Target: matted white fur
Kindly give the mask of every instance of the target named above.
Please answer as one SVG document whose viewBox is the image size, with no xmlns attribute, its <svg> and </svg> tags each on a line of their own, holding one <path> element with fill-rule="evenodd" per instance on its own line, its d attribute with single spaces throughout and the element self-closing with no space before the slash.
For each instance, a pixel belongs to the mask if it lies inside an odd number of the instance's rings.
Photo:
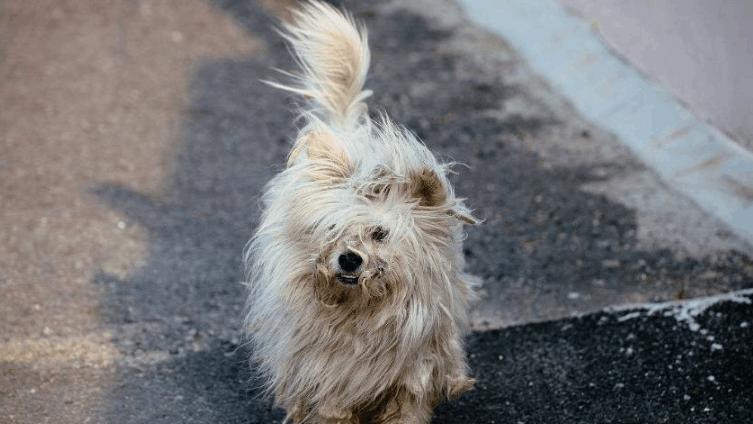
<svg viewBox="0 0 753 424">
<path fill-rule="evenodd" d="M 244 252 L 249 288 L 245 328 L 252 346 L 252 359 L 279 404 L 294 422 L 331 423 L 397 422 L 428 423 L 433 407 L 444 398 L 457 395 L 471 387 L 462 340 L 468 326 L 467 308 L 474 289 L 462 273 L 462 222 L 476 223 L 460 198 L 456 198 L 447 178 L 450 165 L 439 163 L 427 148 L 409 132 L 383 116 L 376 122 L 369 118 L 364 100 L 370 93 L 363 90 L 370 57 L 365 33 L 350 16 L 324 3 L 309 2 L 293 14 L 293 23 L 285 25 L 285 36 L 291 44 L 302 70 L 291 85 L 272 84 L 305 97 L 311 105 L 303 111 L 307 124 L 298 135 L 285 170 L 270 181 L 263 196 L 264 210 L 259 228 Z M 358 256 L 358 268 L 354 270 L 342 264 L 345 254 Z"/>
</svg>

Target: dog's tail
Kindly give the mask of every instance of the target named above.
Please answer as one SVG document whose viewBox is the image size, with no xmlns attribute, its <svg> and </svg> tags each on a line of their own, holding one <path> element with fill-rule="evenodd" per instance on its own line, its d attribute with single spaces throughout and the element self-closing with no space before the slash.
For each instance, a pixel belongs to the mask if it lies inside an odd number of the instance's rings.
<svg viewBox="0 0 753 424">
<path fill-rule="evenodd" d="M 355 22 L 352 16 L 320 1 L 308 1 L 300 8 L 293 11 L 292 21 L 283 25 L 284 29 L 282 33 L 291 46 L 302 71 L 297 74 L 289 74 L 295 79 L 292 84 L 269 83 L 276 87 L 299 94 L 312 101 L 313 107 L 307 112 L 313 112 L 330 124 L 344 126 L 354 123 L 366 112 L 365 100 L 372 92 L 363 90 L 370 60 L 366 29 Z"/>
</svg>

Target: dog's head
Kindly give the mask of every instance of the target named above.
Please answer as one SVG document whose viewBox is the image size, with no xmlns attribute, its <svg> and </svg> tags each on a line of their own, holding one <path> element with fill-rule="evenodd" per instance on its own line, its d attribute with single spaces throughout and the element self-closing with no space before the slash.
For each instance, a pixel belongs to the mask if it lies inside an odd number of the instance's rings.
<svg viewBox="0 0 753 424">
<path fill-rule="evenodd" d="M 399 300 L 419 296 L 426 302 L 432 302 L 431 290 L 436 288 L 453 295 L 462 263 L 460 248 L 463 222 L 476 223 L 460 199 L 456 198 L 447 178 L 450 166 L 439 163 L 429 150 L 410 133 L 384 117 L 378 124 L 368 115 L 365 100 L 372 93 L 364 88 L 370 57 L 366 32 L 351 17 L 321 2 L 309 2 L 294 13 L 292 21 L 283 25 L 285 38 L 290 43 L 301 68 L 289 84 L 269 82 L 272 86 L 303 96 L 302 118 L 306 125 L 301 131 L 291 152 L 286 170 L 272 180 L 265 193 L 265 210 L 260 227 L 245 253 L 251 279 L 265 282 L 253 285 L 252 305 L 264 305 L 268 296 L 281 296 L 296 308 L 308 300 L 312 280 L 316 296 L 322 303 L 333 306 L 347 304 L 356 306 L 391 299 Z"/>
<path fill-rule="evenodd" d="M 450 166 L 439 164 L 427 148 L 406 131 L 386 121 L 378 126 L 368 124 L 354 132 L 342 133 L 322 125 L 305 129 L 292 150 L 287 169 L 275 185 L 288 194 L 279 198 L 288 208 L 277 208 L 285 233 L 311 273 L 317 299 L 327 305 L 372 305 L 380 301 L 402 298 L 432 289 L 431 285 L 450 285 L 459 266 L 459 246 L 462 223 L 477 223 L 460 199 L 456 198 L 446 176 Z"/>
</svg>

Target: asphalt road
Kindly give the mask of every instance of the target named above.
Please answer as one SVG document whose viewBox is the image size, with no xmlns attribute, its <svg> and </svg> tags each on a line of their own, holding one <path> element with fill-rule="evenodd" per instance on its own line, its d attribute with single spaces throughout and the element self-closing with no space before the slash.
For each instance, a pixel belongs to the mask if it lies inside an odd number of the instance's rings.
<svg viewBox="0 0 753 424">
<path fill-rule="evenodd" d="M 286 13 L 280 2 L 235 0 L 164 2 L 115 2 L 106 9 L 97 1 L 9 1 L 0 5 L 0 97 L 5 105 L 0 112 L 0 291 L 0 423 L 260 423 L 279 422 L 283 414 L 258 395 L 238 336 L 244 292 L 239 255 L 259 216 L 258 198 L 265 182 L 283 166 L 295 125 L 294 100 L 259 82 L 292 65 L 285 46 L 271 26 Z M 479 384 L 475 392 L 437 410 L 436 422 L 675 422 L 680 423 L 743 422 L 751 413 L 753 306 L 725 301 L 698 316 L 699 330 L 662 313 L 620 319 L 631 311 L 602 312 L 608 306 L 692 298 L 753 287 L 752 249 L 681 196 L 671 192 L 612 137 L 587 123 L 530 71 L 504 42 L 470 25 L 451 0 L 409 2 L 345 2 L 369 27 L 373 55 L 371 110 L 385 110 L 416 132 L 438 156 L 461 162 L 455 188 L 486 222 L 468 231 L 466 253 L 469 271 L 483 280 L 482 301 L 476 306 L 468 353 Z"/>
<path fill-rule="evenodd" d="M 442 423 L 472 422 L 487 423 L 744 423 L 751 421 L 753 393 L 753 359 L 750 348 L 753 338 L 753 309 L 747 296 L 748 303 L 727 302 L 714 306 L 698 319 L 699 331 L 691 331 L 686 323 L 671 316 L 642 314 L 632 319 L 627 311 L 618 314 L 598 313 L 579 318 L 555 321 L 475 334 L 470 338 L 471 363 L 479 380 L 478 389 L 470 395 L 439 410 L 435 422 Z"/>
</svg>

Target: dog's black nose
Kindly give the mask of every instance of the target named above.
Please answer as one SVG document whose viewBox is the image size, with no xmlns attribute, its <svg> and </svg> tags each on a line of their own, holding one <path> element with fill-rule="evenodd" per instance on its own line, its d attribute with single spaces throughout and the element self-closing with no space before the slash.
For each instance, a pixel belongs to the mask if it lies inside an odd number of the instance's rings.
<svg viewBox="0 0 753 424">
<path fill-rule="evenodd" d="M 342 271 L 349 273 L 356 271 L 362 263 L 362 258 L 358 255 L 352 252 L 348 252 L 348 253 L 340 255 L 338 259 L 338 262 Z"/>
</svg>

